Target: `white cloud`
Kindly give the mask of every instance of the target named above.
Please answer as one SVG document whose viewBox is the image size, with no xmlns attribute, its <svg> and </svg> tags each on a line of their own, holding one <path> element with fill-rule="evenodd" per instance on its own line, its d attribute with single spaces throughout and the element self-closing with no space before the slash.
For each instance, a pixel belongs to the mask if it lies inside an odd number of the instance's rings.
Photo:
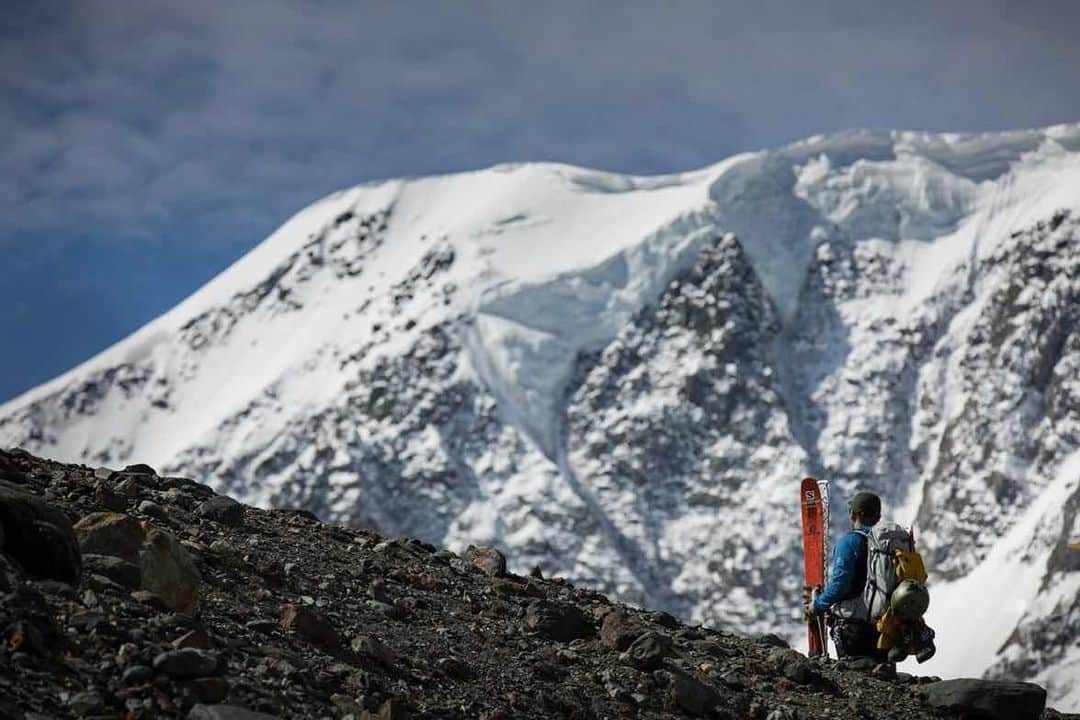
<svg viewBox="0 0 1080 720">
<path fill-rule="evenodd" d="M 993 3 L 908 4 L 836 2 L 823 12 L 795 2 L 720 3 L 688 0 L 675 6 L 650 2 L 528 3 L 507 0 L 445 3 L 371 0 L 364 2 L 94 0 L 53 11 L 15 11 L 0 30 L 0 166 L 0 210 L 7 223 L 0 239 L 24 231 L 91 225 L 114 237 L 153 235 L 160 228 L 183 229 L 195 214 L 239 220 L 221 225 L 267 228 L 312 198 L 343 185 L 378 177 L 453 170 L 518 159 L 555 159 L 639 172 L 675 170 L 710 162 L 732 151 L 783 142 L 808 134 L 858 125 L 982 129 L 1073 120 L 1080 116 L 1080 51 L 1060 13 L 1078 16 L 1077 5 L 1029 9 L 1018 19 Z M 1000 52 L 1005 42 L 1021 43 L 1028 54 Z"/>
</svg>

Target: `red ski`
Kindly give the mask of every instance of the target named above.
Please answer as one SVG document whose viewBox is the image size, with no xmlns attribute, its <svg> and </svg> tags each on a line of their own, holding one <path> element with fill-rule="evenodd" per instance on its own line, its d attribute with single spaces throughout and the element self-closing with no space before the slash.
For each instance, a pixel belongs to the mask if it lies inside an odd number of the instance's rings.
<svg viewBox="0 0 1080 720">
<path fill-rule="evenodd" d="M 802 480 L 800 496 L 802 524 L 802 534 L 804 557 L 804 584 L 811 597 L 822 591 L 825 584 L 825 559 L 826 511 L 820 487 L 816 479 L 808 477 Z M 808 623 L 809 656 L 827 654 L 826 644 L 827 640 L 823 617 L 817 616 Z"/>
</svg>

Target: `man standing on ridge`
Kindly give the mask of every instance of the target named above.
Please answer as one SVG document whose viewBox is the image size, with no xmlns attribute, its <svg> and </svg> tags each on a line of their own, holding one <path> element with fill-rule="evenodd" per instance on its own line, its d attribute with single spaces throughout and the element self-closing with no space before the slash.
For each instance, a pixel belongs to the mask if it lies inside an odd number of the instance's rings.
<svg viewBox="0 0 1080 720">
<path fill-rule="evenodd" d="M 835 545 L 833 566 L 829 581 L 823 592 L 811 601 L 807 598 L 806 615 L 825 613 L 831 609 L 833 622 L 829 630 L 839 657 L 869 657 L 880 659 L 882 654 L 877 648 L 879 634 L 874 624 L 861 618 L 864 614 L 863 593 L 867 580 L 869 534 L 872 527 L 881 519 L 881 501 L 879 496 L 869 492 L 859 492 L 851 500 L 848 507 L 852 528 Z"/>
</svg>

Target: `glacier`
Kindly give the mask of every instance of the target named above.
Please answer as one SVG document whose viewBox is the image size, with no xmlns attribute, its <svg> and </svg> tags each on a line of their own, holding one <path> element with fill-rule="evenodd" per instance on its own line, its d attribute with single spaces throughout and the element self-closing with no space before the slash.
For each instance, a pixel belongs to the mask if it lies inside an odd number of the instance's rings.
<svg viewBox="0 0 1080 720">
<path fill-rule="evenodd" d="M 453 175 L 370 183 L 338 192 L 302 210 L 246 256 L 168 313 L 69 372 L 0 406 L 0 442 L 66 461 L 105 466 L 147 461 L 165 472 L 196 477 L 250 503 L 308 507 L 325 519 L 414 536 L 457 549 L 472 543 L 496 544 L 518 565 L 596 585 L 628 601 L 661 607 L 692 621 L 800 638 L 797 482 L 805 472 L 832 480 L 837 507 L 859 487 L 879 491 L 891 518 L 914 527 L 932 570 L 930 623 L 938 629 L 940 652 L 921 672 L 1030 678 L 1047 685 L 1058 708 L 1080 710 L 1080 558 L 1066 546 L 1080 536 L 1080 124 L 979 135 L 854 130 L 736 156 L 699 170 L 659 177 L 635 177 L 557 164 L 518 164 Z"/>
</svg>

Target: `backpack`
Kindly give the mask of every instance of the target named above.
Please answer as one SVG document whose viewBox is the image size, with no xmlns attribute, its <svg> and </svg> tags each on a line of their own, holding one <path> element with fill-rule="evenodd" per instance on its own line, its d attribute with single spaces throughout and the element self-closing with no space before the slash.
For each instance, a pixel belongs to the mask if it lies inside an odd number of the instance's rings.
<svg viewBox="0 0 1080 720">
<path fill-rule="evenodd" d="M 867 567 L 866 584 L 861 595 L 838 604 L 836 614 L 842 618 L 877 623 L 889 608 L 893 592 L 905 579 L 924 584 L 927 578 L 924 564 L 920 555 L 915 551 L 913 534 L 896 523 L 879 523 L 864 535 L 867 540 Z"/>
<path fill-rule="evenodd" d="M 927 576 L 922 558 L 914 549 L 913 534 L 896 523 L 883 523 L 874 527 L 868 537 L 868 554 L 867 583 L 864 592 L 864 603 L 868 613 L 868 620 L 875 622 L 889 609 L 893 593 L 904 580 L 912 580 L 918 583 L 926 583 Z"/>
</svg>

